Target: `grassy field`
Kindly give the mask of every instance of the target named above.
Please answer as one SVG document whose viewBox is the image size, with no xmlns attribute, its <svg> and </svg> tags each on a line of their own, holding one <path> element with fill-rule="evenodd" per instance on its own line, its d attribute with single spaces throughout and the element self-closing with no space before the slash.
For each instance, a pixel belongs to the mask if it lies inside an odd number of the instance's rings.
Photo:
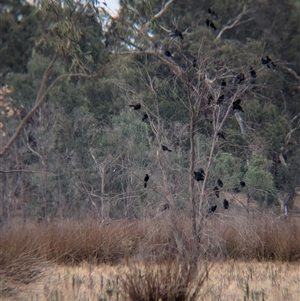
<svg viewBox="0 0 300 301">
<path fill-rule="evenodd" d="M 55 301 L 68 300 L 150 300 L 273 300 L 300 300 L 300 226 L 299 219 L 283 220 L 265 215 L 242 216 L 235 213 L 227 214 L 219 213 L 209 217 L 203 230 L 200 261 L 197 269 L 185 263 L 178 262 L 178 253 L 168 213 L 155 218 L 130 221 L 126 220 L 105 222 L 89 219 L 84 221 L 72 220 L 41 224 L 29 223 L 25 225 L 14 223 L 0 229 L 0 281 L 2 300 L 51 300 Z M 192 252 L 192 240 L 190 219 L 183 215 L 178 215 L 177 226 L 186 252 Z"/>
<path fill-rule="evenodd" d="M 242 262 L 230 260 L 232 261 L 215 262 L 199 294 L 199 300 L 226 300 L 230 301 L 237 300 L 249 300 L 296 301 L 300 300 L 300 264 L 296 263 L 266 262 L 262 263 L 258 262 Z M 114 300 L 127 300 L 122 295 L 122 279 L 126 279 L 126 275 L 135 272 L 127 266 L 121 265 L 114 266 L 104 265 L 92 265 L 87 263 L 83 263 L 78 266 L 70 266 L 50 265 L 42 269 L 39 278 L 33 282 L 27 285 L 23 284 L 13 288 L 10 293 L 11 297 L 7 294 L 3 301 L 11 301 L 15 300 L 23 301 L 27 300 L 38 301 L 64 301 L 72 300 L 85 301 Z M 141 270 L 143 274 L 149 272 L 142 267 Z"/>
</svg>

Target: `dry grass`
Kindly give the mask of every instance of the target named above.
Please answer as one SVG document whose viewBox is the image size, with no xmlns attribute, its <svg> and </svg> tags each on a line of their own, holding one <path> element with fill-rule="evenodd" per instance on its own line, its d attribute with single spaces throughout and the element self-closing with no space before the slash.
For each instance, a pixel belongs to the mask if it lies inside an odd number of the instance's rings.
<svg viewBox="0 0 300 301">
<path fill-rule="evenodd" d="M 245 300 L 296 301 L 300 300 L 300 263 L 263 262 L 265 263 L 253 262 L 241 262 L 232 260 L 225 262 L 215 262 L 209 273 L 207 281 L 203 284 L 196 300 L 207 301 L 240 301 Z M 11 297 L 3 298 L 3 301 L 61 301 L 65 300 L 80 301 L 97 301 L 101 300 L 122 301 L 133 300 L 128 297 L 124 299 L 122 288 L 122 278 L 125 279 L 130 275 L 139 275 L 135 273 L 139 270 L 142 278 L 148 275 L 153 275 L 153 270 L 143 270 L 144 266 L 140 267 L 136 266 L 137 270 L 131 269 L 127 266 L 121 265 L 114 266 L 104 265 L 97 266 L 91 264 L 83 263 L 78 266 L 69 266 L 53 265 L 44 270 L 44 276 L 38 280 L 27 285 L 20 285 L 18 293 Z M 174 282 L 170 280 L 169 283 L 169 289 Z M 151 300 L 149 299 L 134 299 L 137 300 Z M 166 276 L 169 271 L 164 271 Z"/>
<path fill-rule="evenodd" d="M 150 271 L 153 266 L 161 263 L 164 267 L 160 273 L 156 270 L 152 270 L 152 274 L 147 274 L 147 286 L 136 277 L 138 268 L 132 269 L 123 282 L 123 291 L 130 290 L 130 280 L 131 288 L 138 285 L 150 288 L 164 283 L 163 279 L 171 279 L 170 273 L 177 275 L 176 281 L 170 284 L 166 281 L 164 286 L 161 286 L 162 292 L 170 285 L 186 288 L 193 277 L 196 282 L 200 279 L 188 273 L 184 274 L 176 273 L 174 266 L 168 270 L 166 266 L 166 262 L 174 262 L 178 255 L 170 221 L 167 213 L 152 219 L 148 219 L 129 221 L 113 221 L 106 223 L 94 220 L 88 220 L 81 222 L 74 220 L 63 221 L 50 224 L 40 224 L 14 225 L 9 227 L 2 227 L 0 231 L 0 290 L 8 296 L 13 293 L 16 287 L 24 284 L 29 285 L 36 282 L 46 271 L 45 266 L 57 264 L 72 265 L 78 265 L 87 262 L 92 266 L 96 264 L 108 264 L 118 266 L 133 260 L 141 262 L 151 262 L 151 266 L 143 268 Z M 300 225 L 298 220 L 287 221 L 265 215 L 248 218 L 229 211 L 209 215 L 203 230 L 203 238 L 201 247 L 203 258 L 211 261 L 233 259 L 239 261 L 263 261 L 299 262 L 300 258 Z M 190 218 L 181 214 L 176 221 L 179 234 L 182 240 L 184 249 L 190 254 L 193 249 L 194 240 L 191 233 Z M 67 298 L 60 299 L 47 297 L 46 300 L 72 300 Z M 79 281 L 75 273 L 72 281 Z M 220 294 L 224 294 L 224 287 L 221 286 Z M 114 279 L 124 279 L 123 274 Z M 167 295 L 166 300 L 176 299 Z M 64 296 L 64 287 L 60 293 Z M 181 270 L 181 265 L 176 267 Z"/>
</svg>

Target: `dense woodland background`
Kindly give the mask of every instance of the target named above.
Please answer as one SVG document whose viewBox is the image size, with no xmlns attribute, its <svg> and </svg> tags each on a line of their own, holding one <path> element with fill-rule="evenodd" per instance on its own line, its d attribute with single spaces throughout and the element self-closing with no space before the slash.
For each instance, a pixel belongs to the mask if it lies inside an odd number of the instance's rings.
<svg viewBox="0 0 300 301">
<path fill-rule="evenodd" d="M 1 23 L 0 64 L 1 82 L 0 164 L 1 190 L 1 220 L 5 221 L 17 216 L 23 219 L 48 220 L 72 217 L 83 218 L 91 215 L 100 218 L 134 218 L 154 216 L 168 205 L 169 209 L 176 213 L 183 211 L 197 219 L 211 206 L 217 204 L 222 211 L 222 201 L 226 196 L 232 209 L 231 197 L 242 195 L 248 200 L 243 211 L 249 210 L 250 203 L 259 209 L 277 215 L 285 204 L 291 211 L 296 187 L 300 187 L 300 21 L 300 1 L 263 0 L 235 1 L 213 1 L 213 7 L 218 16 L 208 14 L 207 9 L 212 5 L 211 1 L 188 0 L 184 1 L 120 1 L 119 16 L 111 16 L 109 7 L 98 1 L 35 1 L 35 7 L 23 1 L 11 0 L 0 3 Z M 192 173 L 202 167 L 206 173 L 205 181 L 196 182 Z M 219 177 L 225 185 L 220 190 L 220 198 L 216 198 L 213 189 Z M 232 102 L 240 98 L 243 111 L 232 111 Z M 270 57 L 276 66 L 261 64 L 261 57 Z M 205 26 L 206 19 L 212 20 L 217 30 Z M 236 76 L 242 72 L 246 79 L 238 84 Z M 139 103 L 143 107 L 136 111 L 128 105 Z M 168 146 L 173 152 L 162 152 L 161 144 Z M 147 188 L 143 188 L 146 173 L 150 176 Z M 250 77 L 250 66 L 256 71 L 257 78 Z M 183 39 L 174 35 L 176 28 L 182 33 Z M 217 102 L 221 94 L 225 97 L 222 103 Z M 245 181 L 246 187 L 239 186 L 241 180 Z M 222 79 L 226 81 L 226 87 L 221 86 Z M 166 55 L 165 50 L 170 51 L 172 57 Z M 227 140 L 218 136 L 220 131 Z M 143 121 L 144 114 L 149 118 Z M 195 211 L 202 213 L 196 216 Z"/>
</svg>

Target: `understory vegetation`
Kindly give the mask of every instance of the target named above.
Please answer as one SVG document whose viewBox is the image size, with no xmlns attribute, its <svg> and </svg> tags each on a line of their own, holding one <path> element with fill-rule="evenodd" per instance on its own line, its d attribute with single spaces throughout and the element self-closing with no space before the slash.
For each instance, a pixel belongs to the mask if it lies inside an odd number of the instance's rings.
<svg viewBox="0 0 300 301">
<path fill-rule="evenodd" d="M 126 298 L 121 300 L 167 300 L 192 300 L 193 293 L 196 301 L 203 292 L 202 288 L 208 280 L 211 270 L 216 263 L 230 260 L 252 262 L 299 262 L 300 256 L 300 228 L 297 220 L 280 220 L 266 215 L 242 216 L 227 214 L 217 214 L 206 221 L 203 231 L 205 237 L 201 246 L 201 253 L 197 264 L 191 266 L 188 259 L 180 262 L 176 243 L 172 234 L 172 224 L 167 212 L 152 219 L 143 219 L 130 221 L 126 220 L 107 222 L 101 222 L 94 219 L 89 219 L 82 221 L 72 219 L 48 224 L 36 224 L 30 223 L 24 226 L 17 223 L 1 229 L 0 263 L 1 277 L 1 289 L 4 295 L 10 296 L 10 289 L 15 285 L 35 283 L 39 279 L 43 279 L 43 274 L 55 264 L 66 265 L 75 268 L 87 263 L 92 266 L 106 264 L 117 270 L 126 269 L 122 273 L 116 272 L 119 287 L 118 293 L 128 294 Z M 184 215 L 178 215 L 176 223 L 183 242 L 183 247 L 192 258 L 193 244 L 189 217 Z"/>
</svg>

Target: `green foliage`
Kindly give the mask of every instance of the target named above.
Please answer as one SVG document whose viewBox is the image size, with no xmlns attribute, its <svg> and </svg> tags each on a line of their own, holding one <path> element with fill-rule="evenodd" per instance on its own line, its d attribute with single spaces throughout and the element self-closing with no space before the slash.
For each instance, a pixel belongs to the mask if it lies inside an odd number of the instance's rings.
<svg viewBox="0 0 300 301">
<path fill-rule="evenodd" d="M 59 56 L 47 83 L 47 87 L 59 76 L 68 72 L 95 73 L 104 70 L 102 76 L 91 80 L 80 78 L 66 78 L 55 87 L 47 97 L 46 101 L 32 117 L 17 142 L 15 152 L 7 157 L 5 163 L 7 168 L 20 167 L 52 174 L 43 178 L 36 175 L 22 175 L 22 181 L 12 177 L 9 186 L 29 191 L 28 208 L 41 207 L 31 212 L 55 211 L 56 201 L 61 204 L 62 215 L 99 208 L 101 197 L 113 198 L 111 214 L 120 218 L 129 204 L 139 213 L 159 205 L 163 198 L 153 190 L 161 187 L 162 179 L 158 168 L 156 151 L 159 146 L 149 122 L 140 121 L 146 111 L 154 125 L 158 125 L 162 141 L 174 151 L 164 155 L 168 180 L 176 208 L 187 209 L 190 148 L 189 131 L 189 101 L 194 99 L 187 92 L 188 82 L 193 84 L 201 94 L 204 104 L 209 95 L 213 95 L 213 104 L 203 107 L 195 131 L 196 168 L 207 165 L 214 130 L 212 113 L 220 90 L 221 79 L 227 79 L 226 104 L 220 106 L 222 115 L 236 90 L 245 90 L 241 93 L 243 116 L 249 134 L 243 138 L 232 109 L 222 128 L 227 140 L 218 138 L 208 185 L 213 186 L 216 178 L 222 178 L 225 189 L 235 188 L 243 174 L 247 186 L 241 190 L 257 201 L 269 203 L 276 194 L 275 188 L 290 193 L 299 182 L 299 131 L 293 131 L 290 144 L 286 145 L 287 134 L 297 126 L 297 119 L 289 123 L 299 112 L 297 80 L 286 67 L 299 74 L 299 7 L 293 2 L 245 1 L 254 12 L 242 17 L 241 23 L 224 32 L 220 39 L 215 39 L 220 30 L 243 10 L 235 1 L 217 1 L 213 4 L 220 18 L 213 20 L 218 28 L 216 32 L 205 27 L 207 8 L 212 5 L 210 1 L 189 1 L 170 5 L 161 18 L 152 19 L 161 8 L 161 1 L 130 1 L 130 5 L 138 10 L 138 14 L 121 1 L 122 12 L 112 21 L 103 9 L 98 15 L 91 5 L 70 1 L 62 8 L 58 2 L 42 1 L 40 9 L 18 1 L 8 1 L 12 10 L 1 10 L 1 74 L 12 70 L 5 78 L 13 92 L 8 102 L 22 113 L 5 120 L 6 139 L 12 135 L 19 122 L 33 106 L 45 71 L 55 53 Z M 268 160 L 281 153 L 288 153 L 287 166 L 280 165 L 276 175 L 271 174 L 271 164 Z M 172 63 L 186 73 L 182 79 L 169 65 L 163 53 L 168 48 L 173 54 Z M 261 65 L 261 56 L 269 55 L 277 65 L 275 70 Z M 143 191 L 143 179 L 145 172 L 151 173 L 152 190 Z M 246 76 L 245 84 L 238 87 L 233 83 L 235 76 L 241 72 Z M 184 33 L 184 41 L 171 36 L 176 28 Z M 142 109 L 136 112 L 127 106 L 133 103 L 142 103 Z M 250 65 L 257 71 L 257 78 L 253 82 L 249 76 Z M 148 22 L 151 26 L 143 33 L 138 30 Z M 193 57 L 197 57 L 197 67 L 192 67 Z M 210 85 L 206 82 L 207 77 L 214 82 Z M 106 49 L 103 43 L 104 36 L 108 44 Z M 101 175 L 100 166 L 105 171 Z M 18 22 L 20 13 L 23 18 Z"/>
<path fill-rule="evenodd" d="M 213 170 L 215 175 L 223 181 L 224 185 L 224 189 L 229 189 L 237 186 L 238 185 L 242 175 L 243 174 L 242 169 L 242 160 L 236 157 L 235 157 L 230 153 L 221 152 L 221 153 L 216 156 L 216 160 L 215 161 Z"/>
<path fill-rule="evenodd" d="M 287 121 L 285 117 L 279 114 L 277 109 L 275 105 L 271 103 L 262 104 L 257 100 L 252 100 L 247 106 L 247 113 L 249 122 L 251 126 L 255 132 L 255 136 L 259 133 L 260 138 L 262 138 L 265 146 L 269 153 L 276 151 L 278 152 L 285 142 L 286 135 L 289 131 L 289 126 Z"/>
<path fill-rule="evenodd" d="M 262 203 L 264 202 L 266 206 L 271 203 L 275 195 L 275 189 L 272 175 L 270 174 L 271 161 L 268 161 L 263 157 L 261 155 L 253 154 L 247 171 L 244 177 L 244 181 L 247 183 L 245 188 L 248 194 L 253 198 Z"/>
</svg>

